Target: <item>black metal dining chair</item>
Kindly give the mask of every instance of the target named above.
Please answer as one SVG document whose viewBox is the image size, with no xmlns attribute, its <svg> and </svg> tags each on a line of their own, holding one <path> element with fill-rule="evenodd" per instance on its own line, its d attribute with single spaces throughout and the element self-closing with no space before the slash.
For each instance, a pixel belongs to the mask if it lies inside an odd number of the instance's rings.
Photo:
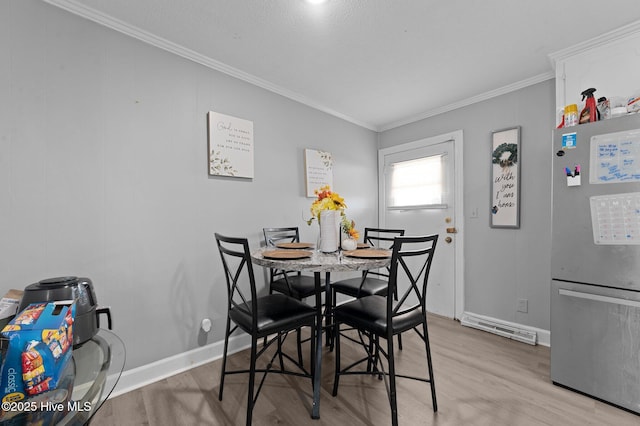
<svg viewBox="0 0 640 426">
<path fill-rule="evenodd" d="M 335 307 L 337 303 L 337 295 L 341 294 L 352 297 L 358 298 L 371 295 L 386 295 L 389 287 L 389 279 L 390 267 L 377 270 L 365 270 L 360 277 L 351 278 L 332 282 L 330 286 L 331 294 L 331 306 Z M 388 249 L 392 249 L 395 237 L 404 235 L 405 231 L 401 229 L 365 228 L 363 240 L 364 244 L 372 248 Z M 399 348 L 402 349 L 402 341 L 399 335 L 398 340 Z"/>
<path fill-rule="evenodd" d="M 405 378 L 430 383 L 433 411 L 437 411 L 436 394 L 426 315 L 426 296 L 428 279 L 438 238 L 438 234 L 429 236 L 401 236 L 394 239 L 390 269 L 388 294 L 398 291 L 398 301 L 393 298 L 375 294 L 359 298 L 336 307 L 334 311 L 335 331 L 335 368 L 333 396 L 337 396 L 340 377 L 344 375 L 381 375 L 385 380 L 391 409 L 392 425 L 398 426 L 396 378 Z M 413 376 L 396 373 L 394 354 L 393 336 L 413 329 L 420 337 L 425 345 L 427 365 L 427 375 Z M 365 357 L 343 368 L 340 364 L 340 327 L 342 323 L 357 330 L 357 338 L 366 352 Z M 357 370 L 356 366 L 373 359 L 376 363 L 376 369 Z M 411 366 L 412 374 L 416 374 L 416 366 Z M 385 346 L 380 343 L 381 338 L 387 341 Z M 383 358 L 388 362 L 385 370 Z M 370 346 L 369 342 L 373 342 L 373 350 Z"/>
<path fill-rule="evenodd" d="M 312 328 L 314 334 L 320 332 L 316 327 L 316 310 L 301 301 L 280 293 L 258 296 L 247 238 L 224 237 L 216 232 L 215 237 L 220 254 L 226 278 L 228 307 L 219 395 L 219 400 L 223 399 L 224 381 L 226 376 L 232 374 L 249 374 L 246 424 L 251 425 L 253 409 L 268 373 L 277 373 L 313 378 L 313 361 L 315 350 L 315 341 L 311 339 L 311 358 L 312 372 L 308 372 L 295 360 L 283 351 L 283 342 L 289 332 L 307 326 Z M 229 338 L 238 328 L 251 336 L 250 369 L 227 371 L 227 355 Z M 278 346 L 265 368 L 257 368 L 257 360 L 274 343 Z M 256 392 L 254 391 L 256 373 L 263 373 Z M 258 340 L 268 336 L 268 342 L 258 350 Z M 285 358 L 296 367 L 296 371 L 285 368 Z M 279 368 L 273 367 L 277 356 Z"/>
<path fill-rule="evenodd" d="M 315 296 L 316 290 L 314 276 L 304 275 L 299 271 L 293 271 L 279 270 L 271 268 L 269 272 L 269 291 L 282 293 L 299 300 L 303 300 L 310 297 Z M 299 231 L 299 227 L 272 227 L 270 228 L 263 228 L 264 242 L 267 247 L 276 247 L 281 243 L 300 243 Z M 301 348 L 305 340 L 302 339 L 300 329 L 296 334 L 298 350 L 298 362 L 303 365 L 302 349 Z M 324 294 L 325 288 L 324 282 L 320 289 Z"/>
<path fill-rule="evenodd" d="M 316 291 L 314 276 L 303 275 L 300 271 L 288 271 L 271 269 L 269 284 L 270 292 L 277 292 L 286 294 L 299 300 L 314 296 Z M 264 242 L 267 247 L 275 247 L 280 243 L 300 243 L 299 231 L 298 227 L 281 227 L 279 228 L 263 228 Z M 324 283 L 322 289 L 324 292 Z"/>
</svg>

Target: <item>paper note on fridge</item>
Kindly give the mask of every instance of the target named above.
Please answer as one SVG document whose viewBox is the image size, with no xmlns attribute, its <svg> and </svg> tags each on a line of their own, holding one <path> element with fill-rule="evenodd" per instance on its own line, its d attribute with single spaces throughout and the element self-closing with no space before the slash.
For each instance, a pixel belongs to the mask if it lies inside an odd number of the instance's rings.
<svg viewBox="0 0 640 426">
<path fill-rule="evenodd" d="M 598 245 L 640 245 L 640 193 L 635 193 L 631 193 L 597 196 L 590 197 L 590 202 L 592 223 L 594 243 Z"/>
<path fill-rule="evenodd" d="M 602 184 L 626 182 L 636 182 L 640 181 L 640 128 L 635 130 L 612 133 L 593 136 L 590 143 L 590 172 L 589 182 L 593 184 Z"/>
</svg>

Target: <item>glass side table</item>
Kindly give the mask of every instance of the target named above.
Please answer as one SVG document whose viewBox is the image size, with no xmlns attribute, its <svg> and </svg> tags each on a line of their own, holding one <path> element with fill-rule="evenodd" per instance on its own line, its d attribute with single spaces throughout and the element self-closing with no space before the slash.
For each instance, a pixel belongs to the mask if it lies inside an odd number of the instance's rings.
<svg viewBox="0 0 640 426">
<path fill-rule="evenodd" d="M 124 344 L 120 338 L 110 330 L 99 329 L 98 333 L 90 340 L 73 349 L 72 362 L 68 363 L 56 389 L 26 400 L 39 409 L 17 413 L 3 418 L 0 425 L 82 425 L 87 424 L 113 391 L 120 377 L 124 367 L 126 355 Z"/>
</svg>

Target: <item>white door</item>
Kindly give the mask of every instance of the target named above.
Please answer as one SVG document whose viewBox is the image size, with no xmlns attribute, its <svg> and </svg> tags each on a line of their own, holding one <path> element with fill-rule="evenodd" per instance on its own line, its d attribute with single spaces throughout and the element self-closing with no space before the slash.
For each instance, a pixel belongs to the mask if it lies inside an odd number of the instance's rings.
<svg viewBox="0 0 640 426">
<path fill-rule="evenodd" d="M 462 155 L 462 131 L 379 150 L 379 215 L 381 228 L 405 229 L 405 235 L 421 235 L 440 234 L 430 274 L 427 295 L 427 311 L 451 318 L 460 318 L 463 308 L 462 234 L 459 225 L 463 224 L 461 191 L 462 177 L 461 171 Z"/>
</svg>

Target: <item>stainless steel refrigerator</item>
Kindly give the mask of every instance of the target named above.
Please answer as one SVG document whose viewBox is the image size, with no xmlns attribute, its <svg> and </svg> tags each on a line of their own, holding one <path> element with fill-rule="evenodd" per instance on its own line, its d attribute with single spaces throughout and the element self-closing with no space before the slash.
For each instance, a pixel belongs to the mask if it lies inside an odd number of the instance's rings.
<svg viewBox="0 0 640 426">
<path fill-rule="evenodd" d="M 553 164 L 553 206 L 551 268 L 551 378 L 554 383 L 640 414 L 640 113 L 554 131 Z"/>
</svg>

